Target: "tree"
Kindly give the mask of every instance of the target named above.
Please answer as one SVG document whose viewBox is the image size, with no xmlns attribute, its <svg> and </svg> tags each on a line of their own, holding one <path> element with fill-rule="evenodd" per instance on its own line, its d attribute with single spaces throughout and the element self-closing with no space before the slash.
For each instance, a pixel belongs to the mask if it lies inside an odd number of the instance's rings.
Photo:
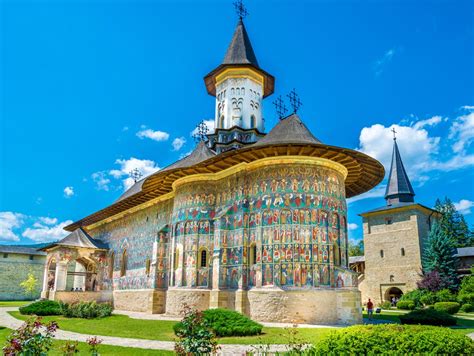
<svg viewBox="0 0 474 356">
<path fill-rule="evenodd" d="M 456 251 L 452 241 L 449 237 L 441 228 L 440 224 L 435 222 L 433 225 L 428 238 L 428 242 L 423 254 L 422 259 L 423 273 L 426 279 L 430 274 L 432 272 L 437 272 L 439 275 L 440 284 L 437 288 L 431 285 L 431 290 L 436 289 L 440 290 L 445 288 L 454 289 L 458 288 L 457 263 L 458 261 L 454 255 Z"/>
<path fill-rule="evenodd" d="M 351 240 L 349 240 L 349 245 L 348 250 L 349 256 L 363 256 L 364 254 L 364 244 L 363 240 L 359 240 L 357 243 Z"/>
<path fill-rule="evenodd" d="M 20 283 L 20 285 L 24 290 L 24 294 L 32 298 L 36 290 L 38 284 L 38 280 L 34 275 L 30 269 L 30 271 L 26 279 Z"/>
<path fill-rule="evenodd" d="M 438 222 L 442 231 L 451 239 L 455 247 L 465 247 L 474 245 L 474 234 L 469 228 L 462 214 L 458 212 L 450 199 L 445 197 L 444 201 L 437 199 L 435 206 L 435 210 L 439 211 L 442 215 Z"/>
</svg>

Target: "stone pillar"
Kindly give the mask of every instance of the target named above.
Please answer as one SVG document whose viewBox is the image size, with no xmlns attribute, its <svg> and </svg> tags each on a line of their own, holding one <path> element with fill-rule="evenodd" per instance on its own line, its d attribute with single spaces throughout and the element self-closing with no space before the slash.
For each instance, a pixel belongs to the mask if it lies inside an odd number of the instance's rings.
<svg viewBox="0 0 474 356">
<path fill-rule="evenodd" d="M 214 222 L 214 246 L 212 258 L 213 258 L 212 283 L 212 289 L 210 293 L 209 308 L 227 308 L 229 300 L 228 302 L 229 292 L 221 290 L 220 279 L 221 268 L 220 264 L 221 260 L 220 261 L 221 244 L 220 237 L 221 233 L 220 220 L 218 217 Z"/>
<path fill-rule="evenodd" d="M 77 273 L 84 273 L 86 272 L 86 268 L 80 263 L 76 261 L 75 264 L 75 271 L 73 287 L 75 289 L 79 289 L 83 291 L 85 291 L 86 283 L 86 276 L 84 275 L 77 275 Z"/>
<path fill-rule="evenodd" d="M 48 298 L 49 290 L 48 286 L 49 274 L 49 267 L 48 260 L 46 260 L 44 268 L 43 285 L 42 289 L 41 296 L 42 299 L 46 299 Z"/>
<path fill-rule="evenodd" d="M 67 277 L 67 267 L 68 265 L 66 261 L 59 261 L 61 262 L 57 262 L 56 267 L 55 276 L 54 291 L 63 291 L 66 289 Z"/>
</svg>

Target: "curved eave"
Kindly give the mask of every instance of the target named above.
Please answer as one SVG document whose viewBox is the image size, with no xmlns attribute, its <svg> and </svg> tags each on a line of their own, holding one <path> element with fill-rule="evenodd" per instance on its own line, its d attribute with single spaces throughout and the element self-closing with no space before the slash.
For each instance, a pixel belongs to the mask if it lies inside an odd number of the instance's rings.
<svg viewBox="0 0 474 356">
<path fill-rule="evenodd" d="M 347 198 L 361 194 L 371 189 L 381 182 L 385 173 L 382 163 L 358 151 L 322 144 L 279 143 L 259 146 L 249 146 L 236 150 L 228 151 L 189 167 L 176 168 L 165 171 L 159 171 L 144 180 L 141 191 L 123 200 L 113 204 L 66 227 L 66 230 L 71 231 L 82 226 L 87 226 L 122 212 L 172 191 L 172 183 L 180 178 L 194 174 L 207 173 L 216 173 L 243 162 L 247 163 L 269 157 L 294 155 L 325 158 L 341 164 L 347 168 L 348 172 L 345 183 L 346 193 Z"/>
<path fill-rule="evenodd" d="M 261 69 L 251 64 L 222 64 L 219 66 L 204 77 L 204 80 L 208 94 L 216 97 L 216 76 L 220 73 L 227 68 L 235 67 L 242 68 L 251 68 L 256 71 L 260 73 L 264 78 L 263 98 L 273 94 L 274 90 L 275 79 L 272 75 Z"/>
</svg>

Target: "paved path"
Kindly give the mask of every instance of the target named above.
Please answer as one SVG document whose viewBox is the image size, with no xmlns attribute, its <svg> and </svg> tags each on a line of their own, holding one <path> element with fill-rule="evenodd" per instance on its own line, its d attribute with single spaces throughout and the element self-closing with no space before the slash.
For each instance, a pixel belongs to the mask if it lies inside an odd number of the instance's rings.
<svg viewBox="0 0 474 356">
<path fill-rule="evenodd" d="M 99 338 L 103 340 L 103 344 L 118 346 L 159 350 L 174 350 L 174 342 L 168 341 L 163 341 L 139 339 L 105 336 L 99 335 Z M 17 319 L 8 314 L 8 311 L 15 311 L 19 309 L 16 307 L 0 307 L 0 326 L 4 326 L 11 329 L 15 329 L 19 327 L 23 324 L 23 321 Z M 252 350 L 252 345 L 246 345 L 224 344 L 225 345 L 220 345 L 221 349 L 220 355 L 245 355 L 246 351 Z M 67 331 L 59 329 L 55 334 L 55 338 L 61 340 L 72 340 L 84 342 L 90 337 L 96 336 Z M 285 345 L 271 345 L 269 351 L 271 352 L 286 351 Z"/>
</svg>

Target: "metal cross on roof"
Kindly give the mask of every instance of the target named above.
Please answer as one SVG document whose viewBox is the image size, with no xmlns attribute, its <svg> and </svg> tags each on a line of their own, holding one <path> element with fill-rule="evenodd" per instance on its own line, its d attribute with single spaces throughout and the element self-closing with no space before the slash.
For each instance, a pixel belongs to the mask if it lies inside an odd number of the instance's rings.
<svg viewBox="0 0 474 356">
<path fill-rule="evenodd" d="M 300 99 L 299 100 L 299 96 L 296 92 L 294 88 L 287 96 L 288 97 L 290 101 L 290 105 L 291 105 L 293 109 L 293 113 L 297 113 L 298 109 L 302 106 L 302 103 Z"/>
<path fill-rule="evenodd" d="M 392 131 L 393 135 L 393 140 L 396 140 L 396 133 L 397 133 L 394 127 L 393 127 L 391 131 Z"/>
<path fill-rule="evenodd" d="M 136 182 L 143 176 L 142 172 L 137 168 L 135 168 L 129 172 L 130 177 Z"/>
<path fill-rule="evenodd" d="M 241 20 L 247 16 L 248 14 L 248 12 L 244 5 L 242 0 L 238 0 L 233 3 L 236 12 L 240 19 Z"/>
<path fill-rule="evenodd" d="M 280 120 L 283 118 L 288 110 L 285 105 L 283 100 L 282 99 L 281 94 L 273 103 Z"/>
<path fill-rule="evenodd" d="M 204 121 L 201 121 L 196 127 L 196 131 L 193 135 L 193 137 L 196 143 L 207 140 L 207 133 L 210 131 Z"/>
</svg>

